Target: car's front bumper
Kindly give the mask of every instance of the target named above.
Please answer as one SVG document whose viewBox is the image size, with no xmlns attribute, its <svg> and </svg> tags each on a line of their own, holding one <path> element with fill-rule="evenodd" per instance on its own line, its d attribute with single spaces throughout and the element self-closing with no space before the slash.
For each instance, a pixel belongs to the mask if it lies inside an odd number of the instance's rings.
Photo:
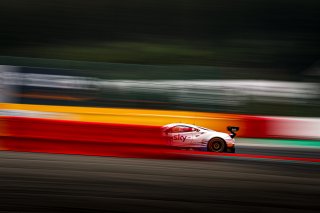
<svg viewBox="0 0 320 213">
<path fill-rule="evenodd" d="M 233 139 L 227 139 L 225 140 L 227 148 L 234 148 L 235 146 L 235 140 Z"/>
</svg>

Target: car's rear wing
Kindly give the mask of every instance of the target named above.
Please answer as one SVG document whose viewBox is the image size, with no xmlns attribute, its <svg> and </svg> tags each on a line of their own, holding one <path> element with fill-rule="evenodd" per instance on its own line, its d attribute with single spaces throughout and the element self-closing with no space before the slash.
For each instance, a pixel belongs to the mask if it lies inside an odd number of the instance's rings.
<svg viewBox="0 0 320 213">
<path fill-rule="evenodd" d="M 230 133 L 230 137 L 233 138 L 236 136 L 236 132 L 239 131 L 240 128 L 235 126 L 228 126 L 227 129 Z"/>
</svg>

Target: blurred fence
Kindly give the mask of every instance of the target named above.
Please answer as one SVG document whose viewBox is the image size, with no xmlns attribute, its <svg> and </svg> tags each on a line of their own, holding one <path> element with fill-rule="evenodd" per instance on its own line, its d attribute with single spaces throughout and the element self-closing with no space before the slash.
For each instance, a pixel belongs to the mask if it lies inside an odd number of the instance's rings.
<svg viewBox="0 0 320 213">
<path fill-rule="evenodd" d="M 1 78 L 1 89 L 6 92 L 1 93 L 0 99 L 4 102 L 31 104 L 55 105 L 109 107 L 167 109 L 235 113 L 248 114 L 283 115 L 320 117 L 320 84 L 313 82 L 277 81 L 273 80 L 233 79 L 217 79 L 213 77 L 215 72 L 207 79 L 178 79 L 178 75 L 170 79 L 157 79 L 157 75 L 153 80 L 126 79 L 127 74 L 121 79 L 107 78 L 110 76 L 119 74 L 117 69 L 95 71 L 76 69 L 4 66 L 0 66 Z M 134 65 L 131 72 L 135 73 Z M 177 73 L 183 74 L 181 70 Z"/>
<path fill-rule="evenodd" d="M 143 79 L 148 80 L 156 79 L 171 80 L 211 79 L 265 79 L 294 80 L 298 77 L 294 75 L 290 71 L 283 69 L 278 69 L 239 67 L 205 66 L 199 65 L 149 65 L 139 64 L 117 63 L 86 61 L 65 60 L 59 59 L 32 58 L 26 57 L 0 56 L 0 64 L 5 65 L 40 68 L 62 70 L 68 70 L 76 75 L 89 76 L 104 79 L 116 79 L 139 80 Z"/>
</svg>

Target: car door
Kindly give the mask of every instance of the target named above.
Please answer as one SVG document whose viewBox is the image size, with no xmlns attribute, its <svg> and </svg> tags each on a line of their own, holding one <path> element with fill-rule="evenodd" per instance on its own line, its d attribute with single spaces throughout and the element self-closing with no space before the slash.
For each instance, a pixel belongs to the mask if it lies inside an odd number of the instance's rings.
<svg viewBox="0 0 320 213">
<path fill-rule="evenodd" d="M 168 135 L 171 141 L 171 144 L 174 146 L 189 146 L 192 144 L 194 136 L 194 132 L 192 127 L 185 125 L 177 125 L 173 127 L 172 127 L 168 133 Z"/>
</svg>

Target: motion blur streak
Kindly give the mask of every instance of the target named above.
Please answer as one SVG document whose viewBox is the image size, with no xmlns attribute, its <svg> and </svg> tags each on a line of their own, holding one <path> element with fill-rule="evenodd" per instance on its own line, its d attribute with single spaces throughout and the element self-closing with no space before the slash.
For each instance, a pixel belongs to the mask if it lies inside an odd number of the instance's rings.
<svg viewBox="0 0 320 213">
<path fill-rule="evenodd" d="M 308 158 L 294 157 L 280 156 L 268 155 L 248 154 L 240 154 L 222 153 L 202 152 L 189 151 L 189 152 L 182 152 L 176 154 L 182 154 L 182 153 L 186 154 L 188 153 L 190 157 L 191 156 L 195 155 L 199 155 L 204 158 L 210 156 L 218 158 L 220 157 L 225 158 L 231 158 L 238 159 L 238 160 L 242 158 L 255 159 L 265 160 L 284 161 L 303 162 L 320 163 L 320 158 Z"/>
<path fill-rule="evenodd" d="M 81 121 L 93 123 L 111 123 L 141 125 L 159 126 L 178 121 L 180 122 L 191 123 L 219 131 L 224 132 L 227 125 L 239 126 L 241 130 L 238 134 L 239 137 L 267 138 L 291 138 L 314 139 L 320 138 L 320 131 L 318 131 L 320 126 L 320 118 L 291 117 L 277 116 L 258 116 L 235 114 L 219 113 L 164 110 L 116 108 L 109 108 L 87 107 L 38 105 L 22 104 L 0 103 L 0 116 L 14 116 L 34 118 L 48 118 L 56 120 Z"/>
<path fill-rule="evenodd" d="M 65 155 L 58 155 L 26 153 L 0 152 L 0 209 L 4 212 L 94 212 L 160 212 L 237 212 L 318 212 L 320 205 L 318 201 L 320 194 L 320 180 L 319 165 L 309 164 L 283 164 L 278 162 L 254 161 L 243 161 L 228 159 L 213 159 L 188 161 L 184 160 L 158 160 L 134 159 Z"/>
<path fill-rule="evenodd" d="M 227 125 L 243 126 L 241 120 L 242 116 L 234 114 L 198 112 L 165 110 L 143 109 L 113 108 L 86 107 L 72 106 L 60 106 L 40 105 L 24 104 L 0 103 L 0 109 L 3 109 L 2 114 L 7 115 L 30 117 L 50 118 L 68 120 L 91 122 L 114 123 L 146 125 L 165 125 L 169 123 L 178 122 L 195 123 L 198 125 L 214 129 L 218 131 L 225 131 Z M 245 132 L 245 127 L 241 134 Z"/>
<path fill-rule="evenodd" d="M 34 118 L 10 117 L 2 117 L 1 120 L 5 125 L 5 132 L 3 132 L 0 143 L 2 149 L 8 150 L 36 152 L 94 155 L 107 156 L 129 157 L 152 158 L 192 158 L 199 155 L 215 157 L 270 159 L 284 161 L 320 162 L 320 158 L 304 157 L 291 157 L 251 154 L 225 154 L 205 152 L 174 150 L 163 135 L 162 137 L 161 126 L 151 126 L 120 124 L 82 122 L 58 120 Z"/>
<path fill-rule="evenodd" d="M 5 124 L 5 131 L 0 143 L 3 148 L 8 150 L 59 153 L 100 155 L 129 157 L 158 156 L 166 150 L 168 150 L 168 145 L 162 136 L 161 128 L 156 126 L 151 126 L 120 124 L 94 123 L 70 121 L 56 120 L 33 118 L 11 117 L 4 117 L 0 119 Z"/>
<path fill-rule="evenodd" d="M 0 0 L 0 213 L 112 212 L 116 213 L 199 212 L 222 213 L 319 212 L 320 204 L 320 0 L 62 0 Z M 173 124 L 168 131 L 163 131 L 163 126 Z M 207 152 L 212 151 L 227 151 L 235 154 Z"/>
</svg>

